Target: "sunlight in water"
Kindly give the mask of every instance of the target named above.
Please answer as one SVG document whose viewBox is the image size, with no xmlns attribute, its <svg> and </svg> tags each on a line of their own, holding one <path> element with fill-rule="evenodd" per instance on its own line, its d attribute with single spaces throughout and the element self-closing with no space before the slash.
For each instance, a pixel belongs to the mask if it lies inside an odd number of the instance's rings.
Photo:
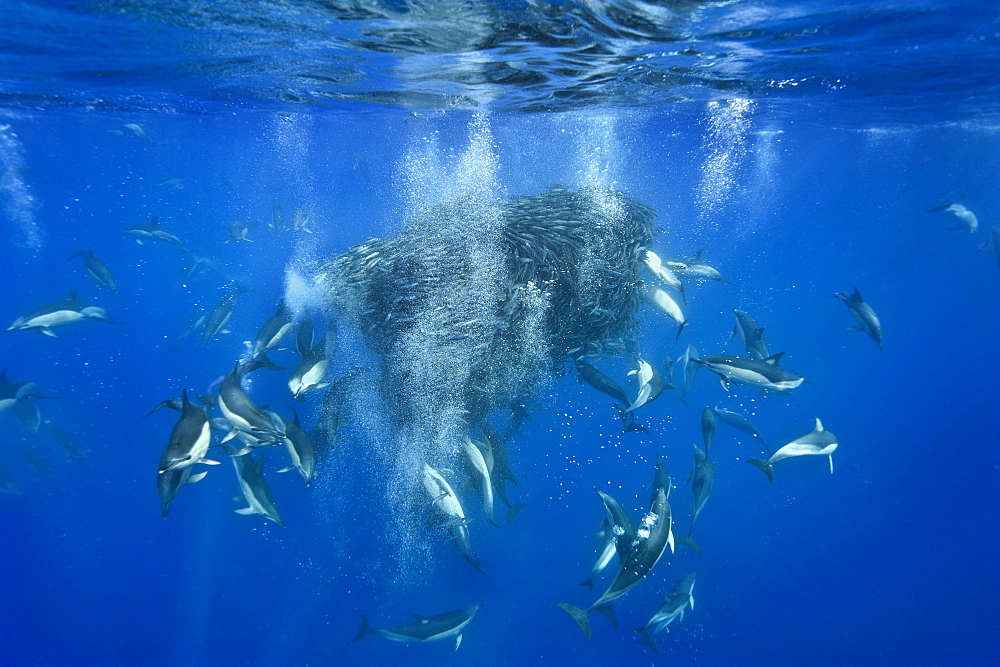
<svg viewBox="0 0 1000 667">
<path fill-rule="evenodd" d="M 718 229 L 718 218 L 738 182 L 738 173 L 746 156 L 746 137 L 751 128 L 750 115 L 754 107 L 753 101 L 738 98 L 730 100 L 709 102 L 702 124 L 707 127 L 702 151 L 707 155 L 701 166 L 701 177 L 696 192 L 696 200 L 699 219 L 713 228 Z"/>
</svg>

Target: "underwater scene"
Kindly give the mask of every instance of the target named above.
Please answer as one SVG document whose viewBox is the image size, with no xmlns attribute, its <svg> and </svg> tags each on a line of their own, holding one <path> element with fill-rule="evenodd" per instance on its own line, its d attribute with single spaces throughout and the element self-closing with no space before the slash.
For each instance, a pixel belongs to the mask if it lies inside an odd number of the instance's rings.
<svg viewBox="0 0 1000 667">
<path fill-rule="evenodd" d="M 0 664 L 197 665 L 995 664 L 1000 661 L 1000 389 L 1000 12 L 989 2 L 551 1 L 296 0 L 196 2 L 0 0 L 0 234 L 5 270 L 0 346 Z"/>
</svg>

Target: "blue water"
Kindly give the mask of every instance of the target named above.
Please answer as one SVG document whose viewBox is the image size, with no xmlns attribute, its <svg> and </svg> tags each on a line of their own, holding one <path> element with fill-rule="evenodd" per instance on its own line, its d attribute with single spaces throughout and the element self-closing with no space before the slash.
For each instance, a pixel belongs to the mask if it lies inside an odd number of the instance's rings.
<svg viewBox="0 0 1000 667">
<path fill-rule="evenodd" d="M 989 3 L 902 3 L 887 9 L 863 3 L 679 3 L 667 11 L 619 2 L 599 12 L 585 4 L 470 4 L 432 11 L 434 4 L 213 3 L 211 8 L 140 2 L 2 4 L 12 27 L 0 43 L 0 216 L 5 289 L 0 324 L 76 290 L 78 298 L 105 307 L 118 324 L 86 322 L 56 330 L 56 338 L 16 330 L 0 336 L 0 364 L 15 381 L 38 383 L 42 427 L 34 434 L 6 410 L 0 416 L 0 662 L 7 664 L 826 664 L 985 664 L 1000 661 L 998 389 L 998 251 L 989 241 L 1000 211 L 998 21 Z M 693 344 L 704 354 L 746 354 L 730 336 L 736 307 L 758 319 L 783 366 L 811 380 L 786 396 L 723 386 L 703 368 L 683 405 L 672 390 L 637 411 L 650 433 L 623 433 L 611 400 L 567 373 L 546 375 L 529 404 L 531 419 L 508 443 L 512 501 L 527 504 L 511 525 L 489 526 L 459 467 L 447 471 L 466 508 L 479 575 L 425 516 L 426 494 L 398 471 L 416 453 L 378 400 L 378 371 L 365 374 L 338 443 L 307 489 L 280 447 L 264 449 L 265 473 L 287 527 L 237 513 L 239 488 L 221 449 L 203 482 L 182 487 L 164 520 L 156 492 L 156 465 L 178 416 L 166 410 L 143 414 L 183 389 L 204 394 L 233 366 L 283 296 L 322 326 L 329 316 L 298 281 L 358 241 L 396 235 L 408 217 L 465 189 L 505 201 L 554 186 L 615 188 L 657 210 L 655 248 L 665 258 L 703 257 L 733 284 L 688 281 L 683 334 L 663 315 L 643 306 L 640 348 L 656 364 Z M 672 469 L 675 533 L 686 534 L 692 504 L 687 479 L 706 404 L 744 412 L 775 447 L 810 432 L 817 416 L 839 441 L 832 476 L 825 457 L 777 462 L 773 484 L 744 460 L 762 455 L 755 441 L 720 423 L 712 450 L 716 485 L 696 524 L 703 557 L 681 545 L 615 605 L 619 630 L 594 613 L 590 643 L 557 602 L 587 607 L 612 580 L 613 563 L 591 591 L 580 586 L 596 556 L 603 509 L 593 486 L 617 497 L 637 521 L 646 511 L 657 453 Z M 382 628 L 482 603 L 457 652 L 450 641 L 404 645 L 371 635 L 352 645 L 362 615 Z M 284 370 L 252 373 L 248 390 L 257 403 L 315 425 L 323 392 L 293 401 Z M 659 659 L 635 635 L 679 579 L 696 569 L 695 608 L 656 637 Z M 225 333 L 202 345 L 200 332 L 177 338 L 236 284 L 245 286 Z M 345 317 L 339 319 L 340 347 L 326 379 L 379 361 Z M 858 287 L 886 329 L 881 351 L 831 295 Z M 192 273 L 192 255 L 166 243 L 137 244 L 121 231 L 155 217 L 209 264 Z M 118 293 L 97 287 L 72 253 L 90 247 L 117 277 Z M 959 201 L 978 215 L 979 231 L 949 229 L 958 219 L 927 208 Z M 287 220 L 298 207 L 311 214 L 310 232 L 270 228 L 276 200 Z M 634 396 L 625 355 L 596 362 Z M 233 220 L 250 222 L 249 242 L 225 243 Z M 298 363 L 292 350 L 269 353 L 281 367 Z M 70 445 L 51 436 L 54 426 L 76 438 Z M 471 289 L 455 274 L 455 294 Z"/>
</svg>

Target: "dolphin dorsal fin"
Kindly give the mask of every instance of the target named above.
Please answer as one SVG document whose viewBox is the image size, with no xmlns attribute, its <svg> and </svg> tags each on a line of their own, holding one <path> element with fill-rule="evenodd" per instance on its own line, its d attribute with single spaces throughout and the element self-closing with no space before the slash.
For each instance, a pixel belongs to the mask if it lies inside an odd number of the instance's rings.
<svg viewBox="0 0 1000 667">
<path fill-rule="evenodd" d="M 423 624 L 428 622 L 428 619 L 420 615 L 416 614 L 414 614 L 416 621 Z"/>
<path fill-rule="evenodd" d="M 76 290 L 74 289 L 69 292 L 69 293 L 65 300 L 68 301 L 72 301 L 76 299 Z"/>
<path fill-rule="evenodd" d="M 856 300 L 861 301 L 863 300 L 859 290 L 857 287 L 855 287 L 853 296 Z"/>
<path fill-rule="evenodd" d="M 824 431 L 824 428 L 822 423 L 820 419 L 817 416 L 816 420 L 816 423 L 815 430 L 820 432 Z"/>
<path fill-rule="evenodd" d="M 700 261 L 703 250 L 704 249 L 699 249 L 692 259 L 694 261 Z"/>
<path fill-rule="evenodd" d="M 785 353 L 783 352 L 779 352 L 762 360 L 766 363 L 773 365 L 778 365 L 778 362 Z"/>
</svg>

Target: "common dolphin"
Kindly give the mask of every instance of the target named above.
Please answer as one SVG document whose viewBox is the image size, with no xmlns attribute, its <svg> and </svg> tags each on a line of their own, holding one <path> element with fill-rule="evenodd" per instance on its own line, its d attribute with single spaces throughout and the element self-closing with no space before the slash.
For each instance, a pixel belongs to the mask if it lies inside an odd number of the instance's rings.
<svg viewBox="0 0 1000 667">
<path fill-rule="evenodd" d="M 712 280 L 727 284 L 732 284 L 722 276 L 720 272 L 700 259 L 703 251 L 699 250 L 695 255 L 681 262 L 674 263 L 680 267 L 678 273 L 683 276 L 693 278 L 699 280 Z"/>
<path fill-rule="evenodd" d="M 481 498 L 484 511 L 488 520 L 491 524 L 496 525 L 493 516 L 493 491 L 490 470 L 482 449 L 486 445 L 475 442 L 466 435 L 461 442 L 466 458 L 466 468 L 467 476 Z"/>
<path fill-rule="evenodd" d="M 269 413 L 272 422 L 280 426 L 279 431 L 284 435 L 283 439 L 291 459 L 291 465 L 278 472 L 285 472 L 295 469 L 299 471 L 307 486 L 310 485 L 315 474 L 316 464 L 316 455 L 315 446 L 310 436 L 302 429 L 300 420 L 296 410 L 292 408 L 294 419 L 290 421 L 273 412 Z"/>
<path fill-rule="evenodd" d="M 690 344 L 686 348 L 684 354 L 679 357 L 676 362 L 681 374 L 681 380 L 680 384 L 684 387 L 681 395 L 677 400 L 686 404 L 686 399 L 700 366 L 693 361 L 699 356 L 699 352 L 694 345 Z"/>
<path fill-rule="evenodd" d="M 219 303 L 209 314 L 204 325 L 202 340 L 202 345 L 206 345 L 213 338 L 220 333 L 227 333 L 225 326 L 231 317 L 237 299 L 241 294 L 251 291 L 244 287 L 238 285 L 222 296 Z"/>
<path fill-rule="evenodd" d="M 219 463 L 204 458 L 207 453 L 211 439 L 210 429 L 206 413 L 203 409 L 187 400 L 187 388 L 182 391 L 182 414 L 172 430 L 168 444 L 161 457 L 158 470 L 161 475 L 172 470 L 179 471 L 189 468 L 198 463 L 208 463 L 214 465 Z"/>
<path fill-rule="evenodd" d="M 680 292 L 686 301 L 684 285 L 674 272 L 665 266 L 659 256 L 653 250 L 647 250 L 644 259 L 644 263 L 651 274 L 666 285 Z"/>
<path fill-rule="evenodd" d="M 132 236 L 141 246 L 146 241 L 160 240 L 176 246 L 185 252 L 191 253 L 184 245 L 177 236 L 169 232 L 160 224 L 157 216 L 153 216 L 149 223 L 142 223 L 131 226 L 121 233 Z"/>
<path fill-rule="evenodd" d="M 691 486 L 692 492 L 692 514 L 688 534 L 679 541 L 690 546 L 700 555 L 702 552 L 700 546 L 693 540 L 693 530 L 697 519 L 711 493 L 714 481 L 715 465 L 707 458 L 707 453 L 702 451 L 697 445 L 693 445 L 695 464 L 688 478 L 688 482 Z"/>
<path fill-rule="evenodd" d="M 263 470 L 264 460 L 263 455 L 257 462 L 250 453 L 238 455 L 230 445 L 224 445 L 234 466 L 242 494 L 249 506 L 245 508 L 237 509 L 236 513 L 243 515 L 259 514 L 285 528 L 271 491 L 263 477 Z"/>
<path fill-rule="evenodd" d="M 673 541 L 671 527 L 670 513 L 666 490 L 660 485 L 653 491 L 655 499 L 636 532 L 636 542 L 615 578 L 598 600 L 585 610 L 565 603 L 557 605 L 569 613 L 581 628 L 589 641 L 591 633 L 588 615 L 591 611 L 603 610 L 613 601 L 624 595 L 637 585 L 651 570 L 659 560 L 667 546 Z"/>
<path fill-rule="evenodd" d="M 102 321 L 113 324 L 117 324 L 104 308 L 78 300 L 73 289 L 65 299 L 30 310 L 19 317 L 8 327 L 7 331 L 36 329 L 42 334 L 52 337 L 57 337 L 52 328 L 89 320 Z"/>
<path fill-rule="evenodd" d="M 691 361 L 719 375 L 723 388 L 728 392 L 731 383 L 757 387 L 770 392 L 787 392 L 800 386 L 805 379 L 779 367 L 778 362 L 783 353 L 778 353 L 762 360 L 747 359 L 725 355 L 705 355 Z"/>
<path fill-rule="evenodd" d="M 252 349 L 252 356 L 256 358 L 263 353 L 277 348 L 281 340 L 292 328 L 291 314 L 283 301 L 278 305 L 274 314 L 262 325 L 255 338 Z"/>
<path fill-rule="evenodd" d="M 689 324 L 689 320 L 686 319 L 679 305 L 663 290 L 654 286 L 646 285 L 643 290 L 643 296 L 648 303 L 667 315 L 677 324 L 677 332 L 675 336 L 675 342 L 685 327 Z"/>
<path fill-rule="evenodd" d="M 734 309 L 736 323 L 730 337 L 730 341 L 739 336 L 751 358 L 758 359 L 764 359 L 770 356 L 767 344 L 764 338 L 764 329 L 745 310 Z"/>
<path fill-rule="evenodd" d="M 705 455 L 709 455 L 711 446 L 713 441 L 716 430 L 716 422 L 715 415 L 711 408 L 707 406 L 703 408 L 700 420 L 700 428 L 705 446 Z"/>
<path fill-rule="evenodd" d="M 666 389 L 674 389 L 673 385 L 666 382 L 658 369 L 650 363 L 638 357 L 637 361 L 638 369 L 629 372 L 629 375 L 634 375 L 638 382 L 639 387 L 636 400 L 627 408 L 626 412 L 630 412 L 654 400 Z"/>
<path fill-rule="evenodd" d="M 244 241 L 249 242 L 253 241 L 247 237 L 250 228 L 250 224 L 238 219 L 228 226 L 227 230 L 229 237 L 224 243 L 236 243 Z"/>
<path fill-rule="evenodd" d="M 928 212 L 944 212 L 953 214 L 960 222 L 960 224 L 953 226 L 952 229 L 968 229 L 970 233 L 977 233 L 979 225 L 978 220 L 974 213 L 963 205 L 956 203 L 950 203 L 927 209 Z"/>
<path fill-rule="evenodd" d="M 117 286 L 115 278 L 113 274 L 106 264 L 94 256 L 93 252 L 89 249 L 85 250 L 81 249 L 69 257 L 68 260 L 78 257 L 82 258 L 85 268 L 99 286 L 107 288 L 113 292 L 117 292 Z"/>
<path fill-rule="evenodd" d="M 161 474 L 157 474 L 157 489 L 159 497 L 161 501 L 161 514 L 163 518 L 167 517 L 171 505 L 175 497 L 181 486 L 198 482 L 207 475 L 207 470 L 194 474 L 192 468 L 186 468 L 182 470 L 169 470 Z"/>
<path fill-rule="evenodd" d="M 852 331 L 862 331 L 866 333 L 876 342 L 881 350 L 883 346 L 883 329 L 878 317 L 869 304 L 864 301 L 857 287 L 855 287 L 853 294 L 840 291 L 834 294 L 832 298 L 838 298 L 843 302 L 854 319 L 858 322 L 859 326 L 848 328 Z"/>
<path fill-rule="evenodd" d="M 236 363 L 232 371 L 226 374 L 219 386 L 219 408 L 233 428 L 223 440 L 225 442 L 235 436 L 237 431 L 243 431 L 258 436 L 272 436 L 276 443 L 280 441 L 281 435 L 270 418 L 256 405 L 243 389 L 241 385 L 242 378 L 248 373 L 261 366 L 277 369 L 263 354 L 261 360 L 241 365 Z"/>
<path fill-rule="evenodd" d="M 438 470 L 425 463 L 423 467 L 422 479 L 423 485 L 431 499 L 432 504 L 439 513 L 439 519 L 455 542 L 461 556 L 478 571 L 482 573 L 479 561 L 474 558 L 466 516 L 459 500 L 452 487 Z"/>
<path fill-rule="evenodd" d="M 771 450 L 757 428 L 748 420 L 742 415 L 726 408 L 714 407 L 713 411 L 718 420 L 756 439 L 762 446 L 769 455 Z"/>
<path fill-rule="evenodd" d="M 462 632 L 482 606 L 481 604 L 468 608 L 449 612 L 427 618 L 415 615 L 416 621 L 410 624 L 388 628 L 371 628 L 366 617 L 362 616 L 362 622 L 361 627 L 351 643 L 356 643 L 370 633 L 396 642 L 425 642 L 441 640 L 455 637 L 455 651 L 459 648 L 462 641 Z"/>
<path fill-rule="evenodd" d="M 606 511 L 606 518 L 613 534 L 616 538 L 616 550 L 620 564 L 624 564 L 636 540 L 636 530 L 629 514 L 616 499 L 609 495 L 604 493 L 595 487 L 595 491 L 601 499 Z"/>
<path fill-rule="evenodd" d="M 507 517 L 507 524 L 511 524 L 514 518 L 526 505 L 522 503 L 512 504 L 507 495 L 506 482 L 517 485 L 517 481 L 507 461 L 507 453 L 505 439 L 491 426 L 485 422 L 479 425 L 483 435 L 483 441 L 485 448 L 489 450 L 493 462 L 490 467 L 492 487 L 495 493 L 508 508 Z"/>
<path fill-rule="evenodd" d="M 656 634 L 665 629 L 675 620 L 683 620 L 685 608 L 694 609 L 693 589 L 695 582 L 695 573 L 692 572 L 684 577 L 674 588 L 670 594 L 666 597 L 661 607 L 650 619 L 645 627 L 636 628 L 635 632 L 639 633 L 642 643 L 659 655 L 659 651 L 656 647 L 653 640 Z"/>
<path fill-rule="evenodd" d="M 336 349 L 336 331 L 335 324 L 331 321 L 325 338 L 312 347 L 312 324 L 307 320 L 300 327 L 297 338 L 297 346 L 301 359 L 289 378 L 288 386 L 293 395 L 297 400 L 304 401 L 306 392 L 327 387 L 331 383 L 323 381 L 330 364 L 330 360 Z"/>
<path fill-rule="evenodd" d="M 801 456 L 813 455 L 828 456 L 831 475 L 833 471 L 833 464 L 832 453 L 838 448 L 838 442 L 835 435 L 825 430 L 819 418 L 816 418 L 815 428 L 812 432 L 788 443 L 773 453 L 767 460 L 757 459 L 750 459 L 746 461 L 761 469 L 767 476 L 770 482 L 774 482 L 774 473 L 773 464 L 783 459 Z"/>
<path fill-rule="evenodd" d="M 620 402 L 624 408 L 628 408 L 631 402 L 623 388 L 616 382 L 608 376 L 586 361 L 581 357 L 574 359 L 574 364 L 580 379 L 596 389 Z"/>
<path fill-rule="evenodd" d="M 0 413 L 13 408 L 17 402 L 26 400 L 34 397 L 43 398 L 44 396 L 41 389 L 36 383 L 30 382 L 22 382 L 10 380 L 7 376 L 7 369 L 0 370 Z"/>
</svg>

